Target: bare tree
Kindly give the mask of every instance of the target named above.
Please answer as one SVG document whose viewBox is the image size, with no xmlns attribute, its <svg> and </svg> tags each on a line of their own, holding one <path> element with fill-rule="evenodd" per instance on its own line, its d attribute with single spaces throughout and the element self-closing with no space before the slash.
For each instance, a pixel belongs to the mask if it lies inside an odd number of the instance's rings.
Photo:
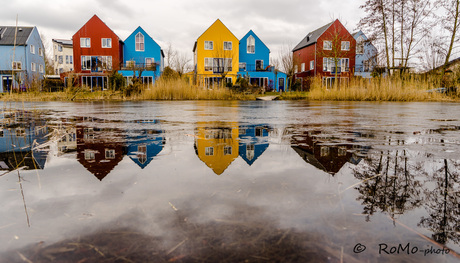
<svg viewBox="0 0 460 263">
<path fill-rule="evenodd" d="M 172 67 L 179 75 L 179 77 L 183 77 L 181 76 L 188 71 L 191 67 L 190 63 L 191 61 L 191 59 L 186 53 L 182 52 L 176 52 L 176 53 L 173 60 L 172 61 Z"/>
<path fill-rule="evenodd" d="M 213 72 L 220 75 L 221 77 L 222 84 L 226 83 L 225 81 L 228 74 L 233 71 L 233 63 L 237 59 L 236 55 L 238 51 L 233 50 L 239 46 L 233 47 L 233 42 L 220 40 L 222 41 L 215 41 L 217 42 L 214 48 L 213 61 Z"/>
<path fill-rule="evenodd" d="M 444 27 L 450 34 L 450 42 L 447 51 L 444 64 L 442 68 L 441 75 L 441 80 L 443 79 L 446 68 L 447 70 L 448 63 L 450 59 L 455 42 L 456 38 L 458 38 L 457 33 L 460 27 L 460 0 L 439 0 L 438 3 L 442 6 L 445 11 L 445 13 L 441 20 Z"/>
<path fill-rule="evenodd" d="M 294 47 L 292 44 L 288 44 L 286 43 L 281 46 L 281 47 L 278 54 L 278 58 L 276 59 L 274 65 L 275 63 L 276 68 L 278 68 L 287 75 L 288 80 L 289 82 L 288 86 L 290 91 L 293 85 L 292 81 L 295 71 L 295 65 L 297 64 L 298 58 L 293 55 L 292 51 Z"/>
<path fill-rule="evenodd" d="M 168 41 L 168 45 L 166 49 L 165 48 L 166 65 L 167 66 L 172 67 L 173 64 L 176 56 L 177 56 L 177 51 L 173 48 L 171 43 L 169 42 Z"/>
</svg>

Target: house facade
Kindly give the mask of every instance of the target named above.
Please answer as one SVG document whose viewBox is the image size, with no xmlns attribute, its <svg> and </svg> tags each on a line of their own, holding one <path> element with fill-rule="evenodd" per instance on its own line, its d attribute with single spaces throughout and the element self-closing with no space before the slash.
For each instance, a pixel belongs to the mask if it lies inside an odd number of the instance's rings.
<svg viewBox="0 0 460 263">
<path fill-rule="evenodd" d="M 131 83 L 133 77 L 140 78 L 143 84 L 150 85 L 160 76 L 164 68 L 164 53 L 160 46 L 139 26 L 124 42 L 123 51 L 123 59 L 119 73 L 123 75 L 126 79 L 127 84 Z"/>
<path fill-rule="evenodd" d="M 247 78 L 250 84 L 259 86 L 268 90 L 285 91 L 286 75 L 287 74 L 277 71 L 274 67 L 270 65 L 270 50 L 251 29 L 239 42 L 239 62 L 238 77 Z"/>
<path fill-rule="evenodd" d="M 336 81 L 347 81 L 354 73 L 356 50 L 356 41 L 338 19 L 332 22 L 307 34 L 293 50 L 294 72 L 294 77 L 297 82 L 300 82 L 302 89 L 309 89 L 309 81 L 313 77 L 321 77 L 325 85 L 329 86 Z"/>
<path fill-rule="evenodd" d="M 371 73 L 373 72 L 374 68 L 377 64 L 377 57 L 378 53 L 377 48 L 373 45 L 362 31 L 359 31 L 353 34 L 353 36 L 356 41 L 356 49 L 355 72 L 355 76 L 359 76 L 365 78 L 371 78 Z"/>
<path fill-rule="evenodd" d="M 108 88 L 108 76 L 112 71 L 116 71 L 120 69 L 120 63 L 123 56 L 123 43 L 115 33 L 95 14 L 86 24 L 73 35 L 72 39 L 73 47 L 74 69 L 77 79 L 77 83 L 88 87 L 92 90 L 104 90 Z"/>
<path fill-rule="evenodd" d="M 74 67 L 73 58 L 73 45 L 72 40 L 64 39 L 52 39 L 53 51 L 53 62 L 54 74 L 57 75 L 61 74 L 61 73 L 73 71 Z"/>
<path fill-rule="evenodd" d="M 8 92 L 12 90 L 24 90 L 31 87 L 35 84 L 38 84 L 43 78 L 45 71 L 44 47 L 38 31 L 36 27 L 16 27 L 0 26 L 0 92 Z"/>
<path fill-rule="evenodd" d="M 238 48 L 239 42 L 232 32 L 218 19 L 198 38 L 193 47 L 194 59 L 194 83 L 203 87 L 211 87 L 216 85 L 220 85 L 224 83 L 235 83 L 237 77 L 239 56 L 239 52 Z"/>
</svg>

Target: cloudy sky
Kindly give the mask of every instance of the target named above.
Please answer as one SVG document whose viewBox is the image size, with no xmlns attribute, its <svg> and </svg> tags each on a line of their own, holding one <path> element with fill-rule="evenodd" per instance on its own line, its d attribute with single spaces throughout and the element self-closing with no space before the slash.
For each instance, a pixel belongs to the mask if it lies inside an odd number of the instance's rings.
<svg viewBox="0 0 460 263">
<path fill-rule="evenodd" d="M 289 44 L 295 45 L 309 32 L 337 18 L 346 26 L 349 31 L 354 31 L 357 27 L 357 23 L 364 13 L 359 7 L 364 1 L 349 0 L 345 1 L 337 0 L 322 1 L 304 0 L 235 0 L 229 1 L 211 0 L 133 0 L 128 1 L 118 0 L 16 0 L 3 2 L 0 11 L 0 25 L 14 26 L 17 15 L 20 26 L 36 26 L 50 47 L 52 38 L 69 39 L 96 13 L 123 41 L 140 25 L 164 50 L 170 42 L 173 48 L 186 53 L 191 57 L 193 45 L 196 39 L 218 18 L 234 33 L 237 38 L 242 38 L 251 28 L 271 50 L 272 58 L 277 56 L 281 46 Z"/>
</svg>

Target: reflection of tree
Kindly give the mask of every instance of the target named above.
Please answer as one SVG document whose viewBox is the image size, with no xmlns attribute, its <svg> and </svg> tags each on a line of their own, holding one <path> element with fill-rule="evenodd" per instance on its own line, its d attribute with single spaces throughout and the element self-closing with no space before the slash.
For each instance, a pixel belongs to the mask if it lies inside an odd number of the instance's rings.
<svg viewBox="0 0 460 263">
<path fill-rule="evenodd" d="M 361 195 L 357 199 L 362 201 L 364 213 L 368 215 L 367 219 L 377 211 L 389 212 L 393 218 L 397 214 L 402 214 L 406 211 L 420 206 L 422 201 L 422 184 L 417 177 L 421 172 L 419 166 L 410 164 L 407 151 L 398 149 L 396 150 L 371 154 L 366 157 L 365 162 L 361 166 L 354 170 L 354 176 L 363 182 L 356 188 Z M 397 145 L 404 145 L 404 141 L 398 141 Z"/>
<path fill-rule="evenodd" d="M 426 202 L 425 207 L 429 214 L 427 217 L 422 217 L 419 225 L 428 228 L 435 233 L 432 236 L 434 240 L 442 244 L 446 243 L 448 239 L 452 240 L 453 242 L 458 243 L 460 239 L 458 233 L 460 230 L 460 193 L 458 187 L 459 183 L 460 183 L 458 170 L 460 167 L 460 163 L 450 160 L 444 159 L 443 166 L 431 175 L 427 175 L 430 181 L 435 184 L 435 188 L 432 190 L 425 190 Z"/>
</svg>

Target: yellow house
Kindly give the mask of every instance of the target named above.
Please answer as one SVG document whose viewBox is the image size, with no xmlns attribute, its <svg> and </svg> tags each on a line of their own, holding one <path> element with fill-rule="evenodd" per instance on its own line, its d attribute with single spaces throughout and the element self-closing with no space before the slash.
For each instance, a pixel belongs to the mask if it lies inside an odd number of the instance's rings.
<svg viewBox="0 0 460 263">
<path fill-rule="evenodd" d="M 226 83 L 235 83 L 237 76 L 239 61 L 239 41 L 227 27 L 218 19 L 196 40 L 193 50 L 194 54 L 195 78 L 195 83 L 200 86 L 209 87 Z"/>
<path fill-rule="evenodd" d="M 222 174 L 226 169 L 239 155 L 239 146 L 238 141 L 239 131 L 237 123 L 234 122 L 230 123 L 215 123 L 213 126 L 206 123 L 199 123 L 196 132 L 196 139 L 195 141 L 196 153 L 201 161 L 202 161 L 218 175 Z"/>
</svg>

